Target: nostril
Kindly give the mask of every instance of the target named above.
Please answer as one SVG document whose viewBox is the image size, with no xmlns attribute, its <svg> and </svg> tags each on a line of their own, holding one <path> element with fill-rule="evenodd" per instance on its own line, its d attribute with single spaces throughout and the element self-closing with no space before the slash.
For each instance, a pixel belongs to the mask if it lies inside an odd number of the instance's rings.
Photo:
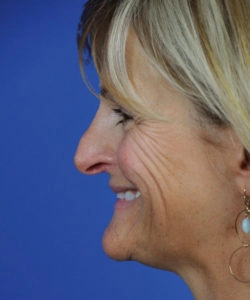
<svg viewBox="0 0 250 300">
<path fill-rule="evenodd" d="M 106 170 L 105 163 L 97 163 L 91 166 L 86 169 L 86 173 L 90 175 L 99 174 L 97 173 L 105 172 Z"/>
<path fill-rule="evenodd" d="M 100 154 L 96 153 L 89 155 L 83 156 L 83 154 L 79 151 L 77 151 L 75 156 L 74 159 L 74 163 L 76 167 L 79 171 L 88 175 L 92 175 L 104 172 L 108 172 L 109 168 L 113 165 L 113 160 L 112 155 L 108 154 L 103 155 L 103 153 Z"/>
</svg>

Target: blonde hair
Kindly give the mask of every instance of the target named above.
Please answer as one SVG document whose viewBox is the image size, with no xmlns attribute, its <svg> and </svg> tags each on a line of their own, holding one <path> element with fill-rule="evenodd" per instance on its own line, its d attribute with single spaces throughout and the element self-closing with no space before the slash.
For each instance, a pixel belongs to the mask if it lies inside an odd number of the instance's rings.
<svg viewBox="0 0 250 300">
<path fill-rule="evenodd" d="M 190 99 L 203 117 L 220 126 L 231 126 L 235 131 L 248 151 L 250 152 L 250 30 L 250 0 L 244 0 L 89 0 L 85 6 L 79 26 L 78 36 L 79 58 L 81 66 L 85 65 L 88 59 L 84 50 L 92 55 L 100 79 L 106 88 L 125 105 L 137 111 L 148 111 L 138 103 L 136 93 L 127 71 L 126 60 L 126 43 L 128 35 L 132 28 L 141 44 L 148 59 L 166 80 L 177 90 Z"/>
</svg>

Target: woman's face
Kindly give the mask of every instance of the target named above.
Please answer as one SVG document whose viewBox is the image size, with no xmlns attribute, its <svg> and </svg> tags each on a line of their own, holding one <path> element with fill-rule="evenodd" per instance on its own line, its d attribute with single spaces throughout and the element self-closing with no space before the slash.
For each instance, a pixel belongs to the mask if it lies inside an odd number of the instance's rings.
<svg viewBox="0 0 250 300">
<path fill-rule="evenodd" d="M 104 86 L 100 102 L 100 106 L 92 123 L 81 139 L 75 157 L 75 163 L 79 170 L 87 174 L 95 174 L 106 171 L 110 176 L 109 184 L 114 193 L 117 200 L 115 204 L 113 217 L 103 236 L 103 246 L 106 253 L 111 257 L 118 260 L 127 260 L 132 259 L 156 267 L 173 269 L 186 260 L 197 259 L 205 248 L 209 239 L 213 244 L 219 236 L 227 231 L 228 218 L 220 215 L 227 208 L 234 193 L 233 185 L 229 185 L 231 174 L 226 162 L 230 154 L 223 150 L 227 142 L 226 133 L 213 128 L 207 133 L 207 126 L 203 126 L 199 123 L 197 114 L 189 101 L 166 85 L 159 75 L 146 59 L 135 37 L 131 37 L 128 46 L 128 64 L 129 72 L 133 77 L 133 81 L 144 105 L 157 112 L 163 113 L 169 121 L 157 121 L 146 118 L 137 120 L 137 116 L 127 115 L 122 106 L 117 104 L 120 99 L 113 99 Z M 114 199 L 104 199 L 104 201 L 114 201 Z"/>
</svg>

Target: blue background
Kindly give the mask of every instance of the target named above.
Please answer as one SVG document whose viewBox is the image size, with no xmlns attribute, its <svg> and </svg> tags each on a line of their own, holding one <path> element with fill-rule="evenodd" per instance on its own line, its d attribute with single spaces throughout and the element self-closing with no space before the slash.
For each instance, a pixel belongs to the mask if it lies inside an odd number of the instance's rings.
<svg viewBox="0 0 250 300">
<path fill-rule="evenodd" d="M 134 262 L 119 263 L 111 260 L 103 253 L 101 242 L 102 233 L 110 219 L 113 209 L 115 198 L 107 186 L 108 176 L 104 174 L 93 177 L 88 177 L 79 173 L 74 167 L 73 158 L 79 138 L 87 127 L 99 103 L 87 90 L 82 82 L 77 61 L 76 30 L 84 0 L 27 1 L 1 0 L 0 7 L 0 131 L 1 135 L 0 162 L 0 299 L 4 300 L 97 299 L 132 299 L 193 299 L 188 289 L 180 278 L 170 273 L 152 269 Z"/>
</svg>

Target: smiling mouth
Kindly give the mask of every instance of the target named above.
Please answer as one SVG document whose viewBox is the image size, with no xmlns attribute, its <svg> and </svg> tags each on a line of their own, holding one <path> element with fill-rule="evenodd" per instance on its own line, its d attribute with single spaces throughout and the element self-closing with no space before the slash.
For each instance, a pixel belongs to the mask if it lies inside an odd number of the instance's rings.
<svg viewBox="0 0 250 300">
<path fill-rule="evenodd" d="M 116 194 L 118 199 L 120 200 L 133 201 L 140 197 L 141 194 L 140 191 L 135 191 L 130 190 Z"/>
</svg>

